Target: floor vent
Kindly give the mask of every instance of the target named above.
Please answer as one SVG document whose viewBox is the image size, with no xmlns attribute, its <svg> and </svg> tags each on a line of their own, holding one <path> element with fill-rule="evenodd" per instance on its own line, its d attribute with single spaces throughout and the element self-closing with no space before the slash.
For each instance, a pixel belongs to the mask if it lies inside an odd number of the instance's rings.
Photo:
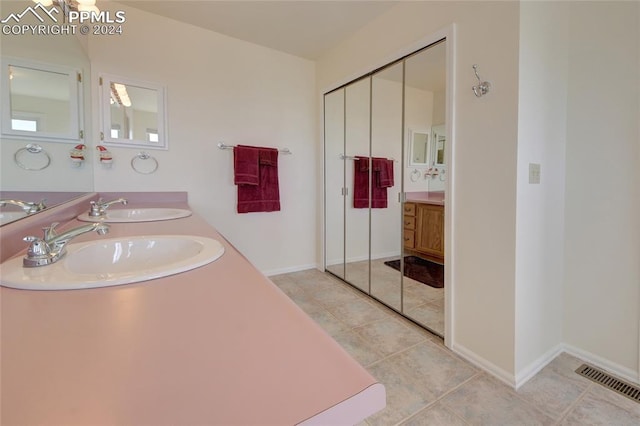
<svg viewBox="0 0 640 426">
<path fill-rule="evenodd" d="M 601 370 L 585 364 L 582 364 L 575 372 L 620 394 L 636 402 L 640 403 L 640 388 L 636 386 L 621 380 Z"/>
</svg>

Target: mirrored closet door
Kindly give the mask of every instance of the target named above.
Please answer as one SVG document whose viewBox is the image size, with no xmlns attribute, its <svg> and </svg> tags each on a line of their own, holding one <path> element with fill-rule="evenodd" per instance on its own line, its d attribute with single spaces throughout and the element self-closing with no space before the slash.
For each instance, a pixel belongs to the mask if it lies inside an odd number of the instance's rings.
<svg viewBox="0 0 640 426">
<path fill-rule="evenodd" d="M 404 105 L 407 160 L 403 208 L 403 264 L 404 268 L 403 289 L 403 314 L 409 318 L 444 337 L 444 208 L 446 171 L 444 161 L 446 150 L 445 124 L 446 98 L 446 46 L 444 41 L 405 58 Z"/>
<path fill-rule="evenodd" d="M 326 270 L 410 319 L 444 337 L 444 213 L 447 145 L 446 136 L 446 41 L 441 41 L 392 63 L 325 95 L 325 260 Z"/>
<path fill-rule="evenodd" d="M 345 277 L 345 205 L 346 199 L 344 187 L 345 175 L 345 163 L 343 159 L 345 128 L 344 124 L 345 110 L 345 90 L 342 88 L 324 95 L 324 126 L 325 148 L 325 186 L 332 189 L 325 191 L 325 269 L 343 280 Z"/>
<path fill-rule="evenodd" d="M 372 201 L 371 206 L 371 295 L 397 311 L 401 311 L 401 285 L 402 277 L 399 269 L 401 248 L 401 233 L 402 229 L 399 225 L 401 218 L 400 190 L 401 184 L 402 133 L 403 65 L 400 61 L 373 74 L 372 81 L 371 147 L 373 167 L 371 182 Z M 391 175 L 390 183 L 381 181 L 390 177 L 384 174 Z M 398 270 L 391 266 L 398 265 Z"/>
</svg>

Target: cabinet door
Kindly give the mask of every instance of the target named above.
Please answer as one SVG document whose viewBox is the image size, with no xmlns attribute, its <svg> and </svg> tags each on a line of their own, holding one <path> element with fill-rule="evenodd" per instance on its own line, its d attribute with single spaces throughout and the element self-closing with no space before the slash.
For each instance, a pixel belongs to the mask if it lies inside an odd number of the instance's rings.
<svg viewBox="0 0 640 426">
<path fill-rule="evenodd" d="M 415 246 L 416 250 L 441 258 L 444 256 L 444 211 L 443 206 L 427 204 L 418 204 L 416 210 L 417 217 Z"/>
</svg>

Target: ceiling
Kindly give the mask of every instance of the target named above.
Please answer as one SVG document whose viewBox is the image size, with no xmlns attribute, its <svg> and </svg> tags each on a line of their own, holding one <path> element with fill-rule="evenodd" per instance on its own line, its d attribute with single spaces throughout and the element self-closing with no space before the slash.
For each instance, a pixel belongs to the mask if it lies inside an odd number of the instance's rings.
<svg viewBox="0 0 640 426">
<path fill-rule="evenodd" d="M 373 1 L 369 0 L 357 1 L 320 1 L 316 0 L 260 1 L 246 0 L 224 1 L 203 0 L 195 1 L 119 0 L 119 2 L 139 9 L 243 40 L 309 59 L 314 60 L 365 25 L 394 6 L 398 1 Z"/>
</svg>

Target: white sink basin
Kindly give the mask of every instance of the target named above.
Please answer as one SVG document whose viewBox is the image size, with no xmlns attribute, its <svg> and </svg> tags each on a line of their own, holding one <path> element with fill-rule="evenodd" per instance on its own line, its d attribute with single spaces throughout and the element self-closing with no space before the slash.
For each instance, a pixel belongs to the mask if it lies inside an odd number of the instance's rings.
<svg viewBox="0 0 640 426">
<path fill-rule="evenodd" d="M 107 210 L 104 218 L 89 217 L 88 212 L 78 216 L 78 220 L 92 222 L 100 221 L 113 223 L 120 222 L 138 222 L 159 221 L 176 219 L 190 216 L 192 214 L 191 210 L 172 208 L 132 208 L 130 209 L 119 209 Z"/>
<path fill-rule="evenodd" d="M 46 290 L 80 289 L 111 286 L 139 282 L 167 276 L 190 270 L 212 262 L 224 255 L 224 248 L 218 240 L 204 237 L 180 235 L 155 235 L 102 239 L 81 243 L 68 244 L 66 255 L 54 264 L 31 268 L 22 267 L 22 257 L 8 260 L 0 265 L 1 286 L 23 289 Z"/>
</svg>

